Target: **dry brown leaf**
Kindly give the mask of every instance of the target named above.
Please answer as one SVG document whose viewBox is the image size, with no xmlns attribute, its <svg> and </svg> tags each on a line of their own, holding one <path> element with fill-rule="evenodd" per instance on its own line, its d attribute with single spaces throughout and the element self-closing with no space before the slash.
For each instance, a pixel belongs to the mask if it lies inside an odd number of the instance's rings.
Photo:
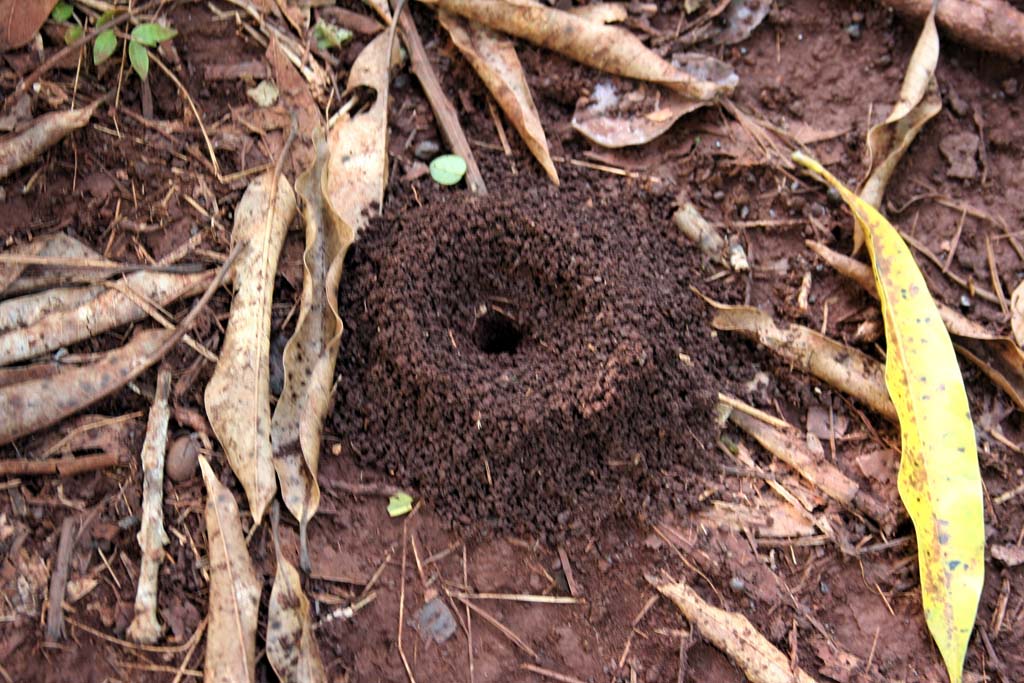
<svg viewBox="0 0 1024 683">
<path fill-rule="evenodd" d="M 869 167 L 867 177 L 857 192 L 863 200 L 875 208 L 880 208 L 887 184 L 897 165 L 924 124 L 941 111 L 942 103 L 935 74 L 939 53 L 939 39 L 935 23 L 935 9 L 933 5 L 909 61 L 898 99 L 887 119 L 869 130 L 867 139 Z M 854 242 L 854 254 L 860 250 L 864 239 L 859 227 L 855 225 Z"/>
<path fill-rule="evenodd" d="M 0 295 L 8 297 L 88 279 L 107 277 L 111 272 L 96 270 L 86 270 L 65 267 L 57 268 L 48 268 L 38 265 L 30 265 L 24 262 L 0 263 Z M 62 233 L 58 233 L 39 238 L 27 243 L 19 244 L 3 252 L 2 256 L 11 258 L 26 257 L 73 259 L 103 259 L 102 255 L 76 239 Z"/>
<path fill-rule="evenodd" d="M 264 56 L 272 69 L 274 81 L 278 88 L 280 101 L 284 108 L 294 114 L 298 122 L 298 135 L 292 148 L 288 164 L 298 173 L 303 171 L 313 164 L 315 154 L 310 136 L 315 129 L 322 125 L 322 118 L 309 84 L 287 58 L 277 38 L 271 38 Z M 281 150 L 272 149 L 276 157 Z"/>
<path fill-rule="evenodd" d="M 108 353 L 100 360 L 89 365 L 72 366 L 54 375 L 7 386 L 0 389 L 0 414 L 6 417 L 0 421 L 0 445 L 53 424 L 111 394 L 136 376 L 155 361 L 153 353 L 175 333 L 173 330 L 140 330 L 126 345 Z"/>
<path fill-rule="evenodd" d="M 356 235 L 367 220 L 366 210 L 373 203 L 382 206 L 388 171 L 387 146 L 387 109 L 390 65 L 387 56 L 390 36 L 386 31 L 372 40 L 360 53 L 353 64 L 346 87 L 346 94 L 351 94 L 359 88 L 370 88 L 376 95 L 373 105 L 369 109 L 354 116 L 343 114 L 333 123 L 328 134 L 329 157 L 325 190 L 325 195 L 336 213 Z"/>
<path fill-rule="evenodd" d="M 107 289 L 101 283 L 87 286 L 57 287 L 5 300 L 0 303 L 0 334 L 30 326 L 52 313 L 74 309 L 94 300 Z"/>
<path fill-rule="evenodd" d="M 729 656 L 739 667 L 752 683 L 815 683 L 814 679 L 798 667 L 794 668 L 788 656 L 780 651 L 754 627 L 746 617 L 711 606 L 698 595 L 694 589 L 682 581 L 674 582 L 648 575 L 646 580 L 663 595 L 671 600 L 700 635 Z"/>
<path fill-rule="evenodd" d="M 229 463 L 245 491 L 254 520 L 258 524 L 277 489 L 271 448 L 269 370 L 271 308 L 276 268 L 285 235 L 296 211 L 294 193 L 289 182 L 270 170 L 252 181 L 236 207 L 232 243 L 244 245 L 235 268 L 235 292 L 231 307 L 230 317 L 216 368 L 205 390 L 205 407 L 211 425 L 224 450 Z"/>
<path fill-rule="evenodd" d="M 708 101 L 688 97 L 656 85 L 646 84 L 617 84 L 612 81 L 602 81 L 596 85 L 590 97 L 579 100 L 571 122 L 575 129 L 590 140 L 604 147 L 613 148 L 645 144 L 669 130 L 681 116 L 707 105 Z M 728 64 L 709 56 L 698 54 L 679 55 L 680 67 L 696 78 L 714 83 L 731 92 L 739 78 Z M 617 92 L 620 87 L 631 88 L 623 93 Z"/>
<path fill-rule="evenodd" d="M 940 301 L 936 302 L 939 313 L 949 332 L 958 352 L 972 362 L 1011 398 L 1020 410 L 1024 410 L 1024 352 L 1014 340 L 1006 336 L 994 335 L 979 324 L 969 319 Z M 870 266 L 855 259 L 837 252 L 818 242 L 808 241 L 807 246 L 837 271 L 853 280 L 867 292 L 877 299 L 877 291 Z"/>
<path fill-rule="evenodd" d="M 1008 567 L 1015 567 L 1024 564 L 1024 547 L 1017 545 L 993 545 L 991 548 L 991 554 L 993 558 L 1001 562 Z"/>
<path fill-rule="evenodd" d="M 448 12 L 440 11 L 438 15 L 441 24 L 449 33 L 456 46 L 474 69 L 552 182 L 559 184 L 557 173 L 550 155 L 546 138 L 542 125 L 513 42 L 507 38 L 478 24 L 470 22 Z"/>
<path fill-rule="evenodd" d="M 159 570 L 164 554 L 164 547 L 170 542 L 163 525 L 163 496 L 164 470 L 170 412 L 168 401 L 171 387 L 172 373 L 170 367 L 162 364 L 158 373 L 155 396 L 148 418 L 147 431 L 140 458 L 143 472 L 143 500 L 141 514 L 141 528 L 136 537 L 141 549 L 141 557 L 135 605 L 134 617 L 127 631 L 128 637 L 137 642 L 149 644 L 155 643 L 164 632 L 157 616 L 157 598 Z"/>
<path fill-rule="evenodd" d="M 1017 285 L 1011 296 L 1011 328 L 1014 339 L 1018 346 L 1024 346 L 1024 280 Z"/>
<path fill-rule="evenodd" d="M 518 37 L 592 67 L 612 74 L 661 84 L 683 95 L 700 100 L 708 100 L 731 92 L 732 88 L 724 88 L 719 84 L 694 77 L 686 71 L 669 63 L 646 47 L 635 35 L 622 28 L 605 25 L 527 0 L 422 0 L 427 4 L 431 4 L 502 33 Z"/>
<path fill-rule="evenodd" d="M 237 504 L 231 492 L 220 483 L 205 457 L 198 456 L 207 492 L 205 515 L 207 531 L 210 580 L 208 618 L 204 680 L 210 683 L 250 683 L 255 680 L 257 616 L 262 585 L 252 565 L 241 524 Z"/>
<path fill-rule="evenodd" d="M 0 366 L 25 360 L 144 318 L 147 313 L 127 295 L 110 287 L 88 300 L 88 293 L 94 288 L 63 288 L 38 295 L 33 295 L 0 303 L 0 329 L 8 329 L 0 335 Z M 127 276 L 116 286 L 125 288 L 161 306 L 165 306 L 180 298 L 194 295 L 204 290 L 214 276 L 214 271 L 185 274 L 168 273 L 153 271 L 138 271 Z M 27 322 L 29 326 L 9 330 L 16 320 Z M 5 319 L 6 312 L 12 314 L 11 319 Z"/>
<path fill-rule="evenodd" d="M 385 24 L 391 24 L 391 14 L 387 0 L 363 0 L 369 6 L 384 20 Z"/>
<path fill-rule="evenodd" d="M 45 22 L 53 8 L 58 0 L 0 0 L 0 53 L 23 46 L 30 42 Z"/>
<path fill-rule="evenodd" d="M 41 153 L 58 142 L 71 132 L 86 125 L 102 100 L 98 100 L 89 105 L 76 110 L 52 112 L 36 118 L 28 129 L 6 137 L 0 141 L 0 181 L 15 171 L 30 163 Z"/>
<path fill-rule="evenodd" d="M 572 6 L 566 10 L 576 16 L 601 24 L 610 24 L 624 22 L 628 17 L 627 3 L 621 2 L 594 2 L 587 5 Z"/>
<path fill-rule="evenodd" d="M 707 300 L 716 310 L 712 325 L 715 329 L 738 332 L 758 342 L 792 363 L 799 369 L 827 382 L 836 388 L 858 399 L 886 418 L 896 422 L 896 412 L 886 390 L 883 365 L 857 349 L 843 345 L 813 330 L 797 325 L 780 326 L 768 314 L 753 307 L 729 306 Z"/>
<path fill-rule="evenodd" d="M 327 683 L 327 676 L 313 631 L 313 624 L 309 601 L 302 589 L 300 575 L 293 565 L 284 557 L 280 545 L 276 504 L 272 511 L 273 538 L 277 569 L 268 607 L 266 642 L 267 658 L 282 683 Z"/>
</svg>

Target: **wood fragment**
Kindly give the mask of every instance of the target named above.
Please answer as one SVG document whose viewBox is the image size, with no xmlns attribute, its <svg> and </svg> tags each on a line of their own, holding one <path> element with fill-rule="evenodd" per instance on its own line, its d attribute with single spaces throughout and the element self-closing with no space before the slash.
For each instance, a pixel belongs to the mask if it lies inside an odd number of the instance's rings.
<svg viewBox="0 0 1024 683">
<path fill-rule="evenodd" d="M 46 642 L 55 643 L 63 638 L 63 606 L 69 572 L 71 555 L 74 549 L 75 537 L 78 525 L 75 517 L 69 515 L 63 521 L 49 589 L 49 603 L 46 621 Z"/>
<path fill-rule="evenodd" d="M 562 569 L 566 579 L 571 597 L 579 597 L 581 592 L 575 580 L 571 565 L 567 554 L 565 550 L 564 546 L 558 546 L 558 553 Z"/>
<path fill-rule="evenodd" d="M 1024 59 L 1024 14 L 1004 0 L 944 0 L 938 4 L 936 17 L 940 26 L 957 40 L 979 49 L 1000 54 L 1011 59 Z M 925 19 L 932 6 L 932 0 L 882 0 L 883 4 L 890 7 L 900 14 L 915 19 Z"/>
<path fill-rule="evenodd" d="M 39 476 L 58 475 L 62 477 L 74 476 L 124 464 L 126 464 L 117 453 L 105 453 L 97 455 L 82 456 L 74 458 L 55 458 L 46 460 L 16 459 L 6 459 L 0 460 L 0 477 L 21 476 Z"/>
</svg>

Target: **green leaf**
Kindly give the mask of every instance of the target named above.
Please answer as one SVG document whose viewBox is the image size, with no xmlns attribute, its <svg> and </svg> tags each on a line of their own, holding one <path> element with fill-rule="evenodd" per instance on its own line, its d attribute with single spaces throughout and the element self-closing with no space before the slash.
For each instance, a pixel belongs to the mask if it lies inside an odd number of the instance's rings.
<svg viewBox="0 0 1024 683">
<path fill-rule="evenodd" d="M 109 29 L 99 34 L 94 41 L 93 52 L 93 59 L 94 65 L 100 65 L 112 56 L 117 46 L 117 39 L 113 29 Z"/>
<path fill-rule="evenodd" d="M 64 35 L 65 44 L 69 45 L 80 38 L 84 32 L 84 28 L 79 25 L 70 25 Z"/>
<path fill-rule="evenodd" d="M 107 11 L 100 15 L 96 22 L 96 26 L 101 26 L 109 22 L 116 17 L 119 12 L 113 9 Z"/>
<path fill-rule="evenodd" d="M 334 49 L 338 49 L 352 38 L 354 34 L 350 30 L 327 23 L 320 19 L 314 27 L 314 35 L 316 39 L 318 47 L 323 50 Z"/>
<path fill-rule="evenodd" d="M 387 510 L 390 517 L 398 517 L 409 513 L 412 509 L 412 504 L 413 500 L 411 496 L 403 491 L 400 491 L 389 498 L 389 502 Z"/>
<path fill-rule="evenodd" d="M 133 39 L 128 45 L 128 55 L 132 67 L 142 80 L 147 80 L 149 69 L 149 56 L 147 48 Z"/>
<path fill-rule="evenodd" d="M 429 168 L 431 176 L 438 184 L 449 186 L 454 185 L 461 181 L 467 170 L 466 162 L 461 156 L 449 154 L 436 157 L 430 164 Z"/>
<path fill-rule="evenodd" d="M 177 35 L 177 31 L 172 28 L 167 27 L 154 23 L 142 23 L 132 29 L 131 34 L 132 41 L 140 43 L 145 46 L 150 47 L 154 47 L 160 43 L 171 39 Z"/>
<path fill-rule="evenodd" d="M 51 19 L 58 23 L 68 21 L 71 17 L 73 13 L 73 8 L 69 3 L 61 1 L 55 5 L 50 15 Z"/>
</svg>

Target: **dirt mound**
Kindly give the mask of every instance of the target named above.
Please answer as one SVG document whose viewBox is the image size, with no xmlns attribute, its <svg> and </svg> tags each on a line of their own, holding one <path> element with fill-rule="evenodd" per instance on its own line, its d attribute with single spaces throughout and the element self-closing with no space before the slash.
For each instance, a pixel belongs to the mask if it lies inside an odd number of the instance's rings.
<svg viewBox="0 0 1024 683">
<path fill-rule="evenodd" d="M 559 535 L 569 529 L 592 528 L 613 516 L 634 516 L 671 503 L 685 506 L 696 466 L 713 438 L 711 411 L 717 383 L 706 367 L 724 367 L 717 344 L 708 338 L 704 307 L 688 289 L 699 259 L 672 231 L 666 205 L 632 188 L 609 203 L 580 177 L 560 187 L 497 187 L 485 198 L 463 196 L 455 203 L 449 190 L 426 197 L 423 207 L 389 209 L 358 242 L 342 283 L 342 306 L 346 329 L 339 360 L 340 388 L 335 425 L 360 463 L 382 468 L 432 501 L 444 517 L 466 528 Z"/>
</svg>

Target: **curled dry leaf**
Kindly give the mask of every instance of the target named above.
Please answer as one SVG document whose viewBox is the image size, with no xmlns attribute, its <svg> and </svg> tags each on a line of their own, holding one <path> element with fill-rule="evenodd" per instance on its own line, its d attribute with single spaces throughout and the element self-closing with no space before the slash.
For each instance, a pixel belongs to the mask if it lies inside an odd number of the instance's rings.
<svg viewBox="0 0 1024 683">
<path fill-rule="evenodd" d="M 899 417 L 902 443 L 898 490 L 913 521 L 917 539 L 922 599 L 926 621 L 941 653 L 952 683 L 959 683 L 983 585 L 985 537 L 982 481 L 970 408 L 953 345 L 918 266 L 903 239 L 877 210 L 837 181 L 818 162 L 798 152 L 792 158 L 821 177 L 838 192 L 862 228 L 875 277 L 886 332 L 886 383 Z"/>
<path fill-rule="evenodd" d="M 716 309 L 712 324 L 715 329 L 738 332 L 765 346 L 803 371 L 813 375 L 861 401 L 888 419 L 895 421 L 897 417 L 896 411 L 886 391 L 882 365 L 859 350 L 842 344 L 801 325 L 779 325 L 770 315 L 753 307 L 724 305 L 705 299 Z"/>
<path fill-rule="evenodd" d="M 793 667 L 789 657 L 777 649 L 766 637 L 762 635 L 746 617 L 711 606 L 699 596 L 695 590 L 683 581 L 675 582 L 647 575 L 647 581 L 663 595 L 671 600 L 700 634 L 732 659 L 752 683 L 815 683 L 814 679 L 798 667 Z"/>
<path fill-rule="evenodd" d="M 256 660 L 255 644 L 259 603 L 262 585 L 255 572 L 247 548 L 236 501 L 231 492 L 220 483 L 205 457 L 199 456 L 199 462 L 207 492 L 205 514 L 208 542 L 209 570 L 210 574 L 208 620 L 204 680 L 213 683 L 250 683 L 254 681 Z"/>
<path fill-rule="evenodd" d="M 481 25 L 467 21 L 446 11 L 439 11 L 439 21 L 448 31 L 455 45 L 475 70 L 552 182 L 559 184 L 557 173 L 550 155 L 546 138 L 542 125 L 514 45 L 511 40 Z"/>
<path fill-rule="evenodd" d="M 232 469 L 245 491 L 254 520 L 258 524 L 277 489 L 271 447 L 269 369 L 271 312 L 275 271 L 285 235 L 296 211 L 294 192 L 287 180 L 270 170 L 251 182 L 236 208 L 232 241 L 243 246 L 234 271 L 235 291 L 228 324 L 217 365 L 204 394 L 207 416 Z"/>
<path fill-rule="evenodd" d="M 649 49 L 633 34 L 622 28 L 600 24 L 529 0 L 423 0 L 426 2 L 502 33 L 518 37 L 592 67 L 616 75 L 660 84 L 678 93 L 697 100 L 708 100 L 731 92 L 731 88 L 724 88 L 719 84 L 698 78 L 666 61 Z"/>
<path fill-rule="evenodd" d="M 80 109 L 47 113 L 35 119 L 29 128 L 0 140 L 0 180 L 30 163 L 41 153 L 58 142 L 71 132 L 86 125 L 102 100 L 98 100 Z"/>
<path fill-rule="evenodd" d="M 1024 351 L 1012 338 L 992 334 L 979 324 L 967 318 L 954 309 L 936 300 L 939 313 L 957 350 L 983 372 L 1012 399 L 1019 409 L 1024 410 Z M 877 300 L 878 294 L 870 266 L 855 259 L 838 253 L 819 243 L 808 240 L 807 246 L 840 273 L 852 279 Z"/>
<path fill-rule="evenodd" d="M 8 328 L 6 332 L 0 334 L 0 366 L 28 359 L 129 323 L 143 319 L 147 313 L 128 296 L 117 289 L 101 287 L 101 292 L 89 300 L 88 295 L 95 287 L 83 288 L 65 288 L 9 301 L 0 304 L 0 329 Z M 185 274 L 168 273 L 153 271 L 138 271 L 127 276 L 118 286 L 125 288 L 163 307 L 180 298 L 196 294 L 204 290 L 214 276 L 214 271 Z M 29 326 L 18 329 L 9 329 L 15 320 L 27 321 Z"/>
<path fill-rule="evenodd" d="M 24 261 L 17 262 L 21 258 L 29 259 L 35 257 L 43 260 L 53 258 L 102 260 L 102 255 L 76 239 L 62 233 L 37 238 L 31 242 L 17 245 L 6 251 L 1 255 L 12 258 L 15 262 L 0 262 L 0 295 L 8 297 L 43 289 L 85 280 L 106 277 L 113 271 L 87 270 L 71 268 L 48 268 L 38 265 L 30 265 Z"/>
<path fill-rule="evenodd" d="M 277 566 L 275 578 L 268 606 L 266 642 L 267 658 L 282 683 L 325 683 L 328 679 L 314 634 L 310 604 L 302 589 L 300 575 L 293 565 L 284 557 L 280 545 L 276 504 L 272 511 L 273 540 Z"/>
<path fill-rule="evenodd" d="M 58 0 L 0 0 L 0 53 L 26 45 L 31 41 L 45 22 L 53 8 Z"/>
<path fill-rule="evenodd" d="M 695 99 L 652 84 L 632 84 L 607 80 L 598 83 L 589 98 L 582 98 L 577 104 L 572 120 L 573 127 L 588 139 L 604 147 L 613 148 L 645 144 L 666 132 L 682 116 L 708 104 L 707 100 Z M 738 82 L 738 77 L 728 64 L 709 56 L 698 54 L 685 54 L 678 57 L 681 68 L 695 78 L 716 84 L 726 91 L 731 91 Z"/>
<path fill-rule="evenodd" d="M 936 115 L 943 108 L 935 75 L 939 52 L 939 39 L 935 23 L 934 5 L 926 20 L 909 62 L 901 88 L 898 100 L 886 120 L 870 129 L 867 139 L 869 168 L 867 176 L 859 191 L 861 198 L 876 209 L 880 207 L 888 181 L 902 157 L 925 123 Z M 855 224 L 854 253 L 858 253 L 863 243 L 863 235 Z"/>
<path fill-rule="evenodd" d="M 128 637 L 136 642 L 153 644 L 162 636 L 163 628 L 157 617 L 157 599 L 159 568 L 164 554 L 164 547 L 169 541 L 163 522 L 163 491 L 165 458 L 167 446 L 170 411 L 168 404 L 171 386 L 172 372 L 168 366 L 162 365 L 158 373 L 155 396 L 149 415 L 146 435 L 141 454 L 141 461 L 143 476 L 143 498 L 141 514 L 141 526 L 137 539 L 141 549 L 141 556 L 134 617 L 127 631 Z"/>
<path fill-rule="evenodd" d="M 0 388 L 0 414 L 7 417 L 0 422 L 0 445 L 53 424 L 114 392 L 154 362 L 152 355 L 175 332 L 163 330 L 144 330 L 138 332 L 126 345 L 108 353 L 100 360 L 89 365 L 71 366 L 57 374 Z"/>
</svg>

